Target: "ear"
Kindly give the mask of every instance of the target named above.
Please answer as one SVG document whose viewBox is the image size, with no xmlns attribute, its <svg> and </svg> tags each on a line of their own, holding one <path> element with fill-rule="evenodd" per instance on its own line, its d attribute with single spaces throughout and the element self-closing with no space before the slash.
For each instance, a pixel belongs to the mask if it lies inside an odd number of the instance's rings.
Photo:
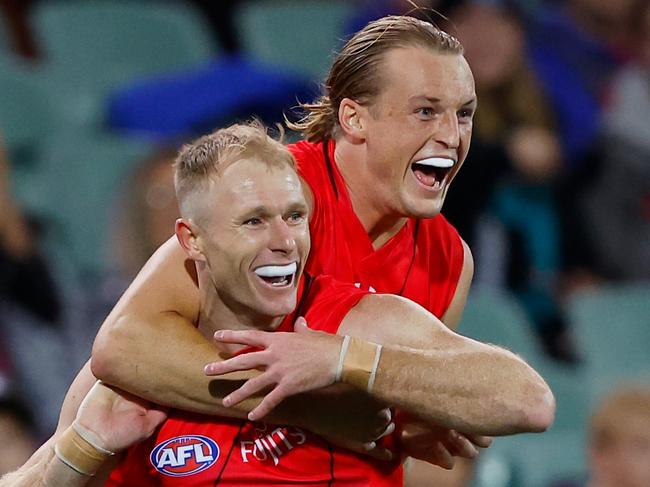
<svg viewBox="0 0 650 487">
<path fill-rule="evenodd" d="M 340 126 L 345 135 L 351 137 L 357 141 L 361 141 L 365 140 L 365 123 L 364 123 L 367 112 L 366 108 L 350 98 L 344 98 L 339 105 L 338 116 Z"/>
<path fill-rule="evenodd" d="M 181 246 L 185 251 L 189 258 L 196 261 L 205 261 L 205 257 L 202 251 L 200 243 L 200 237 L 196 234 L 195 227 L 191 220 L 181 218 L 176 220 L 175 227 L 175 234 Z"/>
</svg>

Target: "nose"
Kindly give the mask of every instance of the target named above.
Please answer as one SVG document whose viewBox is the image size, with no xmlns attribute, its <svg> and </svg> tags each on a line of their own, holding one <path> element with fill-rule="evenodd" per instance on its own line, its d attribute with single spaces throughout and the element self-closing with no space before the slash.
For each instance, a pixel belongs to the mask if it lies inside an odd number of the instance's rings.
<svg viewBox="0 0 650 487">
<path fill-rule="evenodd" d="M 296 241 L 292 230 L 286 221 L 281 217 L 273 220 L 270 226 L 269 245 L 270 250 L 289 254 L 296 250 Z"/>
<path fill-rule="evenodd" d="M 457 149 L 460 144 L 460 131 L 458 119 L 455 112 L 447 111 L 442 114 L 434 136 L 436 141 L 446 146 L 446 148 Z"/>
</svg>

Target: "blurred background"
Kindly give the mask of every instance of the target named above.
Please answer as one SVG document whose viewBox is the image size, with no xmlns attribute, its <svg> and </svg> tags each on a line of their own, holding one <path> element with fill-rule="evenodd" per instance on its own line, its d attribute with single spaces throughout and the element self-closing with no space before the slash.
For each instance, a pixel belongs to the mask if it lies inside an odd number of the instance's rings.
<svg viewBox="0 0 650 487">
<path fill-rule="evenodd" d="M 36 1 L 0 0 L 0 439 L 0 473 L 16 468 L 54 428 L 63 396 L 76 372 L 89 356 L 92 339 L 106 314 L 156 247 L 172 234 L 177 212 L 170 165 L 180 144 L 213 128 L 254 115 L 273 125 L 295 106 L 316 96 L 336 50 L 350 34 L 381 15 L 403 13 L 428 18 L 461 40 L 475 76 L 479 100 L 472 149 L 449 194 L 443 212 L 474 250 L 476 279 L 459 332 L 510 348 L 528 360 L 549 381 L 559 403 L 555 425 L 544 435 L 522 435 L 497 440 L 476 464 L 462 464 L 456 476 L 417 484 L 455 487 L 650 486 L 650 33 L 650 0 L 517 0 L 417 1 L 419 10 L 406 0 L 220 0 L 67 0 Z"/>
</svg>

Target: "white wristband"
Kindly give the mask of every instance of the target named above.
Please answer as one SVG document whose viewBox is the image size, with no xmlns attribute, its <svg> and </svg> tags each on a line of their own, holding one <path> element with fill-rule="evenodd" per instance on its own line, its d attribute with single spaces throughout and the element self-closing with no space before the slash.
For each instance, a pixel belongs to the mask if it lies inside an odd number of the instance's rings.
<svg viewBox="0 0 650 487">
<path fill-rule="evenodd" d="M 350 339 L 350 335 L 345 335 L 342 343 L 339 357 L 339 361 L 337 366 L 335 378 L 335 382 L 340 382 L 343 368 L 344 360 L 348 350 Z"/>
<path fill-rule="evenodd" d="M 376 349 L 372 368 L 368 382 L 367 390 L 369 393 L 372 391 L 376 377 L 377 371 L 382 350 L 383 346 L 379 344 Z"/>
</svg>

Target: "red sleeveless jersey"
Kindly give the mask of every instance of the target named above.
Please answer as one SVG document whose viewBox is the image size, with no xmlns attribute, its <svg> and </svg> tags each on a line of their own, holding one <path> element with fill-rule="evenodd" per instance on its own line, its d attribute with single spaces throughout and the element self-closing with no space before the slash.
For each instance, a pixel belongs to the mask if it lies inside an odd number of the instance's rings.
<svg viewBox="0 0 650 487">
<path fill-rule="evenodd" d="M 302 485 L 323 486 L 374 487 L 401 486 L 403 482 L 402 469 L 398 459 L 393 462 L 382 462 L 335 447 L 316 435 L 296 427 L 271 425 L 266 423 L 208 416 L 173 410 L 167 419 L 149 439 L 129 449 L 120 464 L 113 471 L 105 486 L 139 487 L 146 486 L 174 487 L 181 486 L 199 487 L 218 486 L 291 486 Z M 295 312 L 283 321 L 277 331 L 292 331 L 294 318 L 304 315 L 311 328 L 335 334 L 341 321 L 347 313 L 367 292 L 350 285 L 338 283 L 330 277 L 306 278 L 301 283 L 299 304 Z"/>
<path fill-rule="evenodd" d="M 371 291 L 401 295 L 419 304 L 438 317 L 443 317 L 454 295 L 463 265 L 464 255 L 461 239 L 453 226 L 441 215 L 428 219 L 410 219 L 404 227 L 382 247 L 375 250 L 369 237 L 353 209 L 345 183 L 334 161 L 334 141 L 325 144 L 302 141 L 288 146 L 298 163 L 299 174 L 309 186 L 314 196 L 314 203 L 310 223 L 312 247 L 306 269 L 312 275 L 328 274 L 343 282 L 349 282 Z"/>
</svg>

